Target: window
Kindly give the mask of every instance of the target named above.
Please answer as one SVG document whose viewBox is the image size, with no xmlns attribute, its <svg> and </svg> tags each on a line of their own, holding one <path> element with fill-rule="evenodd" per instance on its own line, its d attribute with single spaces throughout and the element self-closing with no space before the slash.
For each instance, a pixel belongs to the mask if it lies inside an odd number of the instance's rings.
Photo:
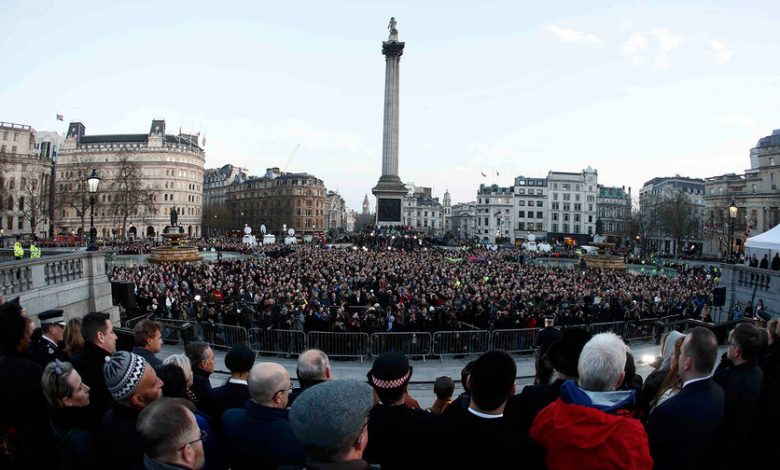
<svg viewBox="0 0 780 470">
<path fill-rule="evenodd" d="M 554 223 L 550 226 L 552 227 L 551 230 L 553 232 L 558 232 L 558 224 L 556 223 Z"/>
<path fill-rule="evenodd" d="M 575 203 L 574 206 L 574 210 L 577 211 L 581 211 L 582 209 L 582 207 L 580 203 Z"/>
<path fill-rule="evenodd" d="M 485 226 L 489 226 L 489 219 L 490 218 L 486 217 L 484 219 L 484 224 Z"/>
<path fill-rule="evenodd" d="M 519 188 L 517 193 L 520 194 L 525 194 L 525 189 Z"/>
<path fill-rule="evenodd" d="M 518 229 L 520 230 L 524 230 L 525 228 L 525 223 L 523 222 L 518 222 Z"/>
<path fill-rule="evenodd" d="M 520 218 L 524 218 L 525 216 L 525 211 L 518 211 L 518 217 Z"/>
<path fill-rule="evenodd" d="M 566 222 L 570 221 L 569 220 L 569 213 L 564 213 L 563 216 L 563 220 Z"/>
<path fill-rule="evenodd" d="M 569 231 L 569 224 L 565 223 L 562 226 L 562 230 L 564 233 L 568 233 Z"/>
<path fill-rule="evenodd" d="M 537 211 L 536 214 L 536 218 L 541 219 L 543 218 L 543 212 L 539 211 Z"/>
<path fill-rule="evenodd" d="M 518 206 L 524 206 L 526 205 L 525 200 L 519 200 L 518 202 Z"/>
<path fill-rule="evenodd" d="M 12 152 L 10 153 L 15 154 L 17 153 L 17 146 L 12 146 Z"/>
<path fill-rule="evenodd" d="M 575 201 L 580 201 L 580 194 L 575 194 Z"/>
<path fill-rule="evenodd" d="M 569 211 L 571 206 L 569 203 L 564 203 L 563 206 L 563 210 L 565 211 Z"/>
<path fill-rule="evenodd" d="M 580 222 L 580 215 L 579 213 L 575 213 L 574 216 L 574 221 L 576 222 Z"/>
<path fill-rule="evenodd" d="M 551 208 L 554 210 L 559 210 L 559 203 L 557 202 L 553 202 Z"/>
<path fill-rule="evenodd" d="M 558 193 L 553 193 L 553 200 L 556 201 L 558 200 Z"/>
<path fill-rule="evenodd" d="M 532 211 L 528 211 L 528 215 L 527 213 L 528 218 L 534 218 L 534 213 Z"/>
<path fill-rule="evenodd" d="M 543 195 L 543 190 L 541 189 L 537 189 L 536 192 L 537 195 Z"/>
<path fill-rule="evenodd" d="M 23 216 L 19 216 L 18 219 L 18 224 L 17 228 L 21 231 L 24 227 L 24 220 Z"/>
<path fill-rule="evenodd" d="M 567 183 L 563 183 L 562 185 L 562 189 L 567 191 L 571 190 L 571 184 Z"/>
<path fill-rule="evenodd" d="M 574 233 L 577 234 L 581 233 L 580 230 L 580 225 L 574 225 Z"/>
<path fill-rule="evenodd" d="M 543 202 L 542 200 L 538 200 L 537 202 L 536 200 L 536 206 L 539 207 L 543 207 Z"/>
<path fill-rule="evenodd" d="M 556 212 L 553 212 L 552 215 L 552 219 L 553 221 L 557 221 L 559 216 L 560 215 Z"/>
<path fill-rule="evenodd" d="M 593 222 L 592 218 L 594 217 L 592 215 L 588 215 L 588 222 L 591 223 Z"/>
<path fill-rule="evenodd" d="M 563 200 L 565 201 L 569 201 L 571 199 L 571 195 L 566 193 L 564 194 L 563 195 Z"/>
</svg>

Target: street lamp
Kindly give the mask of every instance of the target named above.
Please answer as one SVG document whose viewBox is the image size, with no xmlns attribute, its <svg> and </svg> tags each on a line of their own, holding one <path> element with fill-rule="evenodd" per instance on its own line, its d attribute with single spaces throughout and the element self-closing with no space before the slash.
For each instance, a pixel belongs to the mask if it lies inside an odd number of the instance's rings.
<svg viewBox="0 0 780 470">
<path fill-rule="evenodd" d="M 96 194 L 101 178 L 97 174 L 96 169 L 93 168 L 91 175 L 87 178 L 88 190 L 90 194 L 90 204 L 91 208 L 90 219 L 90 243 L 87 249 L 89 251 L 96 251 L 97 248 L 94 242 L 95 237 L 94 226 L 94 207 Z"/>
<path fill-rule="evenodd" d="M 729 246 L 729 255 L 732 256 L 733 254 L 733 244 L 734 230 L 735 220 L 737 215 L 738 209 L 734 198 L 732 195 L 731 201 L 728 207 L 730 219 L 731 221 L 730 225 Z"/>
</svg>

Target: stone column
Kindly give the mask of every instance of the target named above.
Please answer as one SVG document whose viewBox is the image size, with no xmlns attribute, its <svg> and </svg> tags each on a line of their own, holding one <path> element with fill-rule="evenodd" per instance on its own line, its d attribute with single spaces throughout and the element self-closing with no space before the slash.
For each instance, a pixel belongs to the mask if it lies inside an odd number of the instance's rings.
<svg viewBox="0 0 780 470">
<path fill-rule="evenodd" d="M 382 173 L 377 184 L 371 191 L 377 198 L 376 225 L 400 225 L 402 221 L 402 203 L 407 191 L 398 174 L 399 110 L 399 68 L 400 60 L 405 44 L 399 41 L 395 20 L 391 18 L 389 39 L 382 43 L 382 52 L 386 59 L 384 105 L 383 134 L 382 163 Z"/>
</svg>

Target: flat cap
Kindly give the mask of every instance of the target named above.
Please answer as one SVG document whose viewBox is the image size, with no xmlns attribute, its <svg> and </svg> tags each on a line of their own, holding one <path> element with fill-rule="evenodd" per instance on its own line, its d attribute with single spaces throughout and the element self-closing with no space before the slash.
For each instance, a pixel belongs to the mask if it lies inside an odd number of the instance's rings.
<svg viewBox="0 0 780 470">
<path fill-rule="evenodd" d="M 338 450 L 345 446 L 349 440 L 359 433 L 367 422 L 368 414 L 374 405 L 373 392 L 368 384 L 353 380 L 334 380 L 321 383 L 307 389 L 294 401 L 289 414 L 289 421 L 295 435 L 304 447 L 322 450 Z"/>
</svg>

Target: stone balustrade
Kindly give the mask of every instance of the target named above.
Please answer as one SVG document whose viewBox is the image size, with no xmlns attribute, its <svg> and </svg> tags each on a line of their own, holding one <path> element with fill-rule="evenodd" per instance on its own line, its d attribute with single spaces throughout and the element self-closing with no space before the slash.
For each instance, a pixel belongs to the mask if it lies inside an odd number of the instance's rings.
<svg viewBox="0 0 780 470">
<path fill-rule="evenodd" d="M 111 314 L 113 319 L 118 319 L 118 310 L 111 303 L 111 287 L 106 273 L 105 262 L 105 254 L 101 252 L 74 251 L 65 253 L 48 255 L 34 260 L 28 258 L 16 261 L 5 261 L 0 264 L 0 294 L 7 299 L 18 297 L 29 314 L 34 316 L 43 311 L 54 308 L 64 309 L 66 318 L 80 317 L 91 311 L 105 312 Z"/>
</svg>

